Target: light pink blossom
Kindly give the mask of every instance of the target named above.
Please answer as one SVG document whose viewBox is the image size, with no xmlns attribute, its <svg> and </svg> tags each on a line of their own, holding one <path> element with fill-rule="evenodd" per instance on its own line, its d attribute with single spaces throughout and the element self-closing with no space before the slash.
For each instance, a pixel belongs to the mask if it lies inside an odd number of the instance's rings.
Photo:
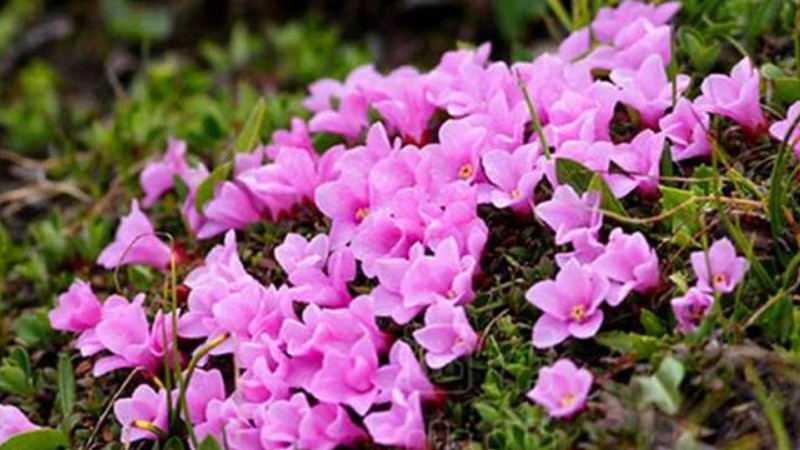
<svg viewBox="0 0 800 450">
<path fill-rule="evenodd" d="M 678 322 L 678 330 L 683 333 L 693 333 L 701 322 L 710 312 L 714 302 L 714 297 L 708 293 L 696 288 L 691 288 L 684 296 L 678 297 L 671 300 L 671 304 L 673 312 Z"/>
<path fill-rule="evenodd" d="M 546 409 L 550 417 L 565 418 L 573 416 L 584 408 L 593 382 L 593 376 L 587 369 L 579 368 L 569 359 L 561 359 L 551 366 L 543 367 L 539 372 L 539 377 L 535 386 L 528 394 L 529 398 Z"/>
<path fill-rule="evenodd" d="M 447 302 L 441 302 L 428 307 L 425 314 L 425 327 L 414 332 L 414 338 L 426 351 L 425 360 L 430 368 L 439 369 L 460 357 L 471 353 L 477 348 L 478 336 L 470 325 L 463 307 L 454 306 Z"/>
<path fill-rule="evenodd" d="M 728 293 L 732 292 L 743 278 L 749 267 L 749 263 L 746 258 L 737 256 L 736 249 L 726 237 L 714 242 L 707 252 L 693 252 L 690 256 L 691 263 L 697 277 L 697 288 L 705 292 L 715 292 Z"/>
<path fill-rule="evenodd" d="M 545 313 L 537 321 L 533 329 L 533 343 L 536 348 L 548 348 L 559 344 L 570 336 L 582 339 L 594 336 L 602 324 L 604 315 L 600 307 L 607 297 L 609 290 L 609 283 L 606 278 L 598 274 L 589 267 L 581 265 L 573 258 L 565 263 L 554 280 L 541 281 L 531 287 L 526 294 L 526 298 Z"/>
<path fill-rule="evenodd" d="M 137 201 L 133 200 L 131 204 L 131 211 L 127 216 L 123 217 L 116 231 L 115 240 L 103 249 L 96 262 L 107 269 L 111 269 L 124 265 L 149 265 L 161 270 L 166 269 L 170 261 L 171 251 L 170 247 L 158 238 L 151 223 L 141 210 Z"/>
<path fill-rule="evenodd" d="M 49 312 L 48 317 L 53 328 L 59 330 L 64 331 L 81 332 L 92 329 L 99 323 L 102 317 L 102 305 L 93 292 L 89 284 L 77 278 L 66 292 L 62 293 L 58 298 L 58 304 L 56 308 Z"/>
<path fill-rule="evenodd" d="M 757 69 L 753 67 L 749 58 L 744 58 L 732 69 L 730 76 L 718 74 L 709 75 L 703 82 L 701 86 L 702 95 L 695 100 L 696 105 L 703 110 L 730 118 L 752 133 L 759 133 L 767 124 L 760 103 L 760 77 Z"/>
</svg>

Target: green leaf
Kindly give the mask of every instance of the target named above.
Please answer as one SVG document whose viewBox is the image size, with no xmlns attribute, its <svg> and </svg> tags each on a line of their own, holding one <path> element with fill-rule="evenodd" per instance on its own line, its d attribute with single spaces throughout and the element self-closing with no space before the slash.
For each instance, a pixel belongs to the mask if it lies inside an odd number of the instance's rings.
<svg viewBox="0 0 800 450">
<path fill-rule="evenodd" d="M 668 139 L 665 143 L 661 158 L 660 165 L 660 175 L 664 177 L 671 177 L 674 173 L 673 169 L 672 152 L 671 153 L 672 146 Z"/>
<path fill-rule="evenodd" d="M 59 354 L 58 368 L 58 396 L 63 416 L 66 417 L 70 415 L 74 409 L 75 393 L 75 380 L 73 366 L 69 356 L 65 353 Z"/>
<path fill-rule="evenodd" d="M 778 300 L 765 311 L 758 319 L 756 323 L 761 329 L 765 336 L 772 341 L 785 344 L 789 342 L 796 327 L 793 311 L 793 306 L 791 297 L 787 295 Z"/>
<path fill-rule="evenodd" d="M 185 450 L 185 447 L 182 441 L 178 437 L 172 436 L 174 437 L 169 438 L 164 445 L 163 450 Z"/>
<path fill-rule="evenodd" d="M 640 321 L 645 330 L 648 335 L 655 336 L 660 336 L 664 335 L 666 331 L 660 319 L 651 311 L 646 309 L 642 309 L 640 315 Z"/>
<path fill-rule="evenodd" d="M 628 216 L 627 212 L 621 202 L 616 198 L 605 180 L 597 174 L 594 174 L 591 179 L 587 187 L 587 191 L 597 191 L 601 193 L 601 208 L 604 210 L 609 211 L 618 215 L 626 217 Z"/>
<path fill-rule="evenodd" d="M 54 335 L 45 311 L 41 310 L 31 313 L 25 314 L 17 318 L 13 323 L 12 327 L 18 340 L 28 347 L 36 347 L 49 341 Z"/>
<path fill-rule="evenodd" d="M 699 228 L 698 218 L 699 214 L 699 206 L 696 202 L 687 206 L 683 206 L 681 210 L 674 214 L 666 220 L 669 227 L 673 235 L 673 240 L 680 245 L 691 245 L 694 240 L 694 235 L 698 232 Z M 662 196 L 660 200 L 663 211 L 673 210 L 695 197 L 694 193 L 690 191 L 664 186 L 660 186 Z"/>
<path fill-rule="evenodd" d="M 26 432 L 12 437 L 0 446 L 0 450 L 49 450 L 66 449 L 69 445 L 69 441 L 66 435 L 60 431 L 48 428 L 44 428 L 33 431 Z"/>
<path fill-rule="evenodd" d="M 773 100 L 786 104 L 790 104 L 800 100 L 800 79 L 792 76 L 783 76 L 772 80 L 773 86 Z"/>
<path fill-rule="evenodd" d="M 266 112 L 266 101 L 261 97 L 251 111 L 248 119 L 236 140 L 235 149 L 239 152 L 248 152 L 254 149 L 259 142 L 261 130 L 264 123 Z"/>
<path fill-rule="evenodd" d="M 559 183 L 570 185 L 579 194 L 585 193 L 595 175 L 596 174 L 577 161 L 567 158 L 556 158 L 556 173 Z"/>
<path fill-rule="evenodd" d="M 339 144 L 341 144 L 345 142 L 344 138 L 340 135 L 328 133 L 316 133 L 312 139 L 312 145 L 317 153 L 323 153 L 333 146 Z"/>
<path fill-rule="evenodd" d="M 12 366 L 4 366 L 0 368 L 0 389 L 9 393 L 25 397 L 35 394 L 35 391 L 32 386 L 29 379 L 23 370 L 18 367 Z"/>
<path fill-rule="evenodd" d="M 230 161 L 220 165 L 198 186 L 195 201 L 195 209 L 201 214 L 206 203 L 212 199 L 217 185 L 222 182 L 228 179 L 232 171 L 233 165 Z"/>
<path fill-rule="evenodd" d="M 645 359 L 650 357 L 658 348 L 660 344 L 659 340 L 654 337 L 650 336 L 633 333 L 627 333 L 616 331 L 600 333 L 596 339 L 598 343 L 612 350 L 622 354 L 629 355 L 637 359 Z"/>
<path fill-rule="evenodd" d="M 635 377 L 634 382 L 640 387 L 640 394 L 639 401 L 641 405 L 654 404 L 663 412 L 670 415 L 677 413 L 680 407 L 681 397 L 679 388 L 685 374 L 685 370 L 681 362 L 671 357 L 667 357 L 661 363 L 655 375 L 647 377 Z"/>
<path fill-rule="evenodd" d="M 198 450 L 220 450 L 223 448 L 219 444 L 213 437 L 209 435 L 199 444 Z"/>
</svg>

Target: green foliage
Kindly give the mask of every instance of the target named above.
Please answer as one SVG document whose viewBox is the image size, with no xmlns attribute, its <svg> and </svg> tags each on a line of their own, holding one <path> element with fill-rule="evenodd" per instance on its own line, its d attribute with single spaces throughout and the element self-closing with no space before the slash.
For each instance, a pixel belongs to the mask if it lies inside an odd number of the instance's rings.
<svg viewBox="0 0 800 450">
<path fill-rule="evenodd" d="M 27 432 L 12 437 L 0 445 L 0 450 L 52 450 L 65 449 L 69 447 L 69 440 L 61 431 L 46 428 Z"/>
<path fill-rule="evenodd" d="M 132 4 L 131 0 L 102 0 L 100 4 L 104 20 L 110 32 L 115 35 L 133 42 L 150 43 L 166 39 L 171 32 L 173 25 L 173 18 L 167 11 L 150 7 Z"/>
<path fill-rule="evenodd" d="M 0 367 L 0 390 L 22 397 L 30 397 L 37 393 L 40 380 L 38 375 L 31 366 L 30 359 L 26 351 L 15 347 L 3 361 Z"/>
<path fill-rule="evenodd" d="M 67 354 L 63 353 L 59 355 L 57 370 L 58 376 L 57 388 L 58 386 L 58 397 L 62 415 L 65 417 L 69 416 L 73 411 L 75 402 L 75 377 L 72 362 Z"/>
<path fill-rule="evenodd" d="M 19 97 L 10 103 L 4 103 L 4 107 L 0 109 L 0 127 L 7 132 L 10 146 L 23 151 L 42 153 L 46 145 L 51 143 L 59 137 L 59 115 L 61 111 L 61 107 L 57 89 L 58 83 L 58 74 L 46 63 L 37 60 L 21 71 L 16 78 L 14 87 L 19 90 Z"/>
<path fill-rule="evenodd" d="M 660 364 L 657 371 L 654 375 L 647 377 L 637 377 L 635 380 L 639 385 L 641 392 L 639 399 L 641 405 L 653 404 L 666 414 L 674 414 L 678 412 L 681 402 L 680 386 L 685 374 L 685 370 L 682 364 L 672 357 L 666 357 Z"/>
</svg>

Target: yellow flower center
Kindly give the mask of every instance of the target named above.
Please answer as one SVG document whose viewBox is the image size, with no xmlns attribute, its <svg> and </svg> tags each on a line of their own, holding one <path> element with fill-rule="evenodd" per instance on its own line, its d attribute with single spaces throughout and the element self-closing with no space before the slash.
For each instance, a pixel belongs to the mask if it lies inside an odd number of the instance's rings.
<svg viewBox="0 0 800 450">
<path fill-rule="evenodd" d="M 585 318 L 586 313 L 585 309 L 583 305 L 577 305 L 572 308 L 571 312 L 571 316 L 574 320 L 578 322 L 582 322 Z"/>
<path fill-rule="evenodd" d="M 463 180 L 466 180 L 470 178 L 474 175 L 474 170 L 471 164 L 466 164 L 460 167 L 458 174 L 458 177 Z"/>
<path fill-rule="evenodd" d="M 521 192 L 518 189 L 514 189 L 511 193 L 511 197 L 516 200 L 517 198 L 518 200 L 521 196 Z"/>
<path fill-rule="evenodd" d="M 724 284 L 728 281 L 726 275 L 722 274 L 715 274 L 713 277 L 713 283 L 716 285 Z"/>
<path fill-rule="evenodd" d="M 355 220 L 359 222 L 365 219 L 369 214 L 369 209 L 365 207 L 362 207 L 357 210 L 355 214 Z"/>
<path fill-rule="evenodd" d="M 561 407 L 567 407 L 571 406 L 575 403 L 576 399 L 576 395 L 569 393 L 571 394 L 567 394 L 561 398 L 559 404 L 560 402 Z"/>
</svg>

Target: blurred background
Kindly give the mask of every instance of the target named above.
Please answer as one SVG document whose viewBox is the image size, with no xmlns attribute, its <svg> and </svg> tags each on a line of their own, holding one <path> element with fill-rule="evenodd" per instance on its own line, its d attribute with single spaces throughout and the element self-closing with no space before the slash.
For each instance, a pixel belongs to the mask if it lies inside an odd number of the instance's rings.
<svg viewBox="0 0 800 450">
<path fill-rule="evenodd" d="M 337 1 L 187 0 L 155 1 L 111 0 L 7 0 L 0 9 L 0 219 L 14 230 L 24 227 L 30 215 L 52 208 L 51 200 L 66 196 L 85 203 L 103 194 L 115 172 L 154 153 L 169 135 L 189 140 L 191 150 L 213 164 L 215 148 L 235 131 L 258 96 L 268 96 L 271 124 L 263 131 L 266 138 L 273 129 L 285 126 L 291 115 L 303 114 L 299 105 L 308 83 L 323 77 L 342 78 L 357 65 L 375 63 L 381 71 L 408 64 L 424 68 L 434 65 L 444 51 L 463 45 L 492 41 L 494 58 L 530 58 L 531 48 L 520 43 L 546 42 L 563 32 L 548 14 L 547 0 L 367 0 Z M 71 175 L 69 184 L 44 182 Z M 91 181 L 81 181 L 82 171 Z"/>
</svg>

